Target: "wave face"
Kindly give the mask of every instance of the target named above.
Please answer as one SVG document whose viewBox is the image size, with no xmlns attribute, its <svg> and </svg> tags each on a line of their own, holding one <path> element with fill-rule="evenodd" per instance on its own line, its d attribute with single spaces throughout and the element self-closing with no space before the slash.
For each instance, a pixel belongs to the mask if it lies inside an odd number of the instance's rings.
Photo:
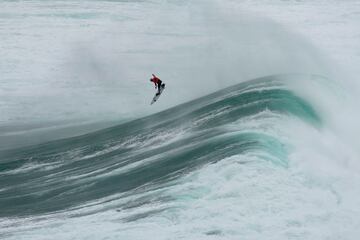
<svg viewBox="0 0 360 240">
<path fill-rule="evenodd" d="M 56 1 L 6 1 L 0 2 L 0 173 L 0 239 L 62 239 L 166 240 L 171 239 L 251 239 L 354 240 L 360 237 L 360 189 L 356 186 L 360 181 L 358 112 L 356 88 L 359 74 L 359 1 L 217 1 L 128 0 Z M 151 73 L 157 73 L 169 86 L 155 105 L 149 105 L 154 89 L 147 79 Z M 115 122 L 116 126 L 104 129 Z"/>
<path fill-rule="evenodd" d="M 4 218 L 39 216 L 46 214 L 76 213 L 84 216 L 107 210 L 124 212 L 128 209 L 144 212 L 140 214 L 124 214 L 122 221 L 133 221 L 159 214 L 172 208 L 167 205 L 177 199 L 166 191 L 162 194 L 154 195 L 149 193 L 159 192 L 177 184 L 179 180 L 205 167 L 221 162 L 239 162 L 234 156 L 246 156 L 240 163 L 245 165 L 255 161 L 265 165 L 270 164 L 278 168 L 287 169 L 288 162 L 289 145 L 276 134 L 281 119 L 297 119 L 314 127 L 321 127 L 321 120 L 311 105 L 288 89 L 283 82 L 284 77 L 271 76 L 239 84 L 150 116 L 96 132 L 81 136 L 14 150 L 1 152 L 0 159 L 0 204 L 2 208 L 0 216 Z M 159 205 L 157 211 L 146 209 L 153 204 Z M 135 198 L 128 201 L 129 196 Z"/>
</svg>

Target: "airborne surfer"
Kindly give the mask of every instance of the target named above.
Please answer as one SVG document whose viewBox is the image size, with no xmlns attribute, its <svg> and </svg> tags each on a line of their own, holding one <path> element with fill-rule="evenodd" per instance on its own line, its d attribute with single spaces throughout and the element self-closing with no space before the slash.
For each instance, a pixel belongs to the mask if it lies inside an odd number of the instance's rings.
<svg viewBox="0 0 360 240">
<path fill-rule="evenodd" d="M 161 93 L 161 89 L 165 87 L 165 84 L 163 83 L 162 82 L 158 77 L 153 74 L 152 75 L 152 79 L 151 77 L 150 82 L 153 82 L 155 85 L 155 90 L 157 87 L 158 91 L 156 94 L 157 95 L 159 95 Z"/>
<path fill-rule="evenodd" d="M 155 85 L 155 89 L 157 88 L 158 90 L 154 97 L 153 98 L 151 102 L 151 105 L 156 102 L 165 88 L 165 83 L 162 82 L 158 77 L 153 74 L 152 75 L 152 79 L 151 77 L 150 82 L 153 82 Z"/>
</svg>

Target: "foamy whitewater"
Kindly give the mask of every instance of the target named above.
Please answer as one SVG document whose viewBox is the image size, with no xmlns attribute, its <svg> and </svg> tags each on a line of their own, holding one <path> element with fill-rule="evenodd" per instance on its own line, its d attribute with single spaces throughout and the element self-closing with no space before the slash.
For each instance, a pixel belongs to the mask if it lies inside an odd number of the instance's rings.
<svg viewBox="0 0 360 240">
<path fill-rule="evenodd" d="M 265 0 L 243 1 L 99 1 L 8 1 L 0 2 L 0 239 L 280 239 L 360 239 L 360 154 L 358 101 L 360 86 L 358 81 L 360 56 L 360 1 L 269 1 Z M 167 87 L 156 104 L 149 105 L 155 91 L 149 79 L 154 72 L 165 82 Z"/>
</svg>

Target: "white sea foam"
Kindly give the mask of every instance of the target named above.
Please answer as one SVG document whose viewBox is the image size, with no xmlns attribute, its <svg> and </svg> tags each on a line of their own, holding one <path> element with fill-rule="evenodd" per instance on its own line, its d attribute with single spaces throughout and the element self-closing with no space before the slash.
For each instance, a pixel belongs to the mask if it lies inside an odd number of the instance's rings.
<svg viewBox="0 0 360 240">
<path fill-rule="evenodd" d="M 153 190 L 143 194 L 114 199 L 106 204 L 40 216 L 0 220 L 0 236 L 5 239 L 145 239 L 150 238 L 165 239 L 357 239 L 360 235 L 360 191 L 357 186 L 360 181 L 357 99 L 357 80 L 360 45 L 358 40 L 360 4 L 356 1 L 223 1 L 212 4 L 202 1 L 194 3 L 132 2 L 95 1 L 17 2 L 8 1 L 0 3 L 1 64 L 0 69 L 3 80 L 0 84 L 0 122 L 39 120 L 54 120 L 77 117 L 91 118 L 98 115 L 108 119 L 137 110 L 139 115 L 149 114 L 148 101 L 142 100 L 146 91 L 149 99 L 153 96 L 147 79 L 149 73 L 158 73 L 168 82 L 167 92 L 155 107 L 156 111 L 225 86 L 237 81 L 274 73 L 300 72 L 330 74 L 319 86 L 313 78 L 291 84 L 298 94 L 315 106 L 323 118 L 323 128 L 316 129 L 298 120 L 290 118 L 285 119 L 266 111 L 226 126 L 234 131 L 244 131 L 249 128 L 262 133 L 267 133 L 292 146 L 286 167 L 276 165 L 251 154 L 234 156 L 189 173 L 161 191 Z M 152 194 L 173 199 L 164 203 L 150 203 L 138 208 L 116 211 L 116 208 L 143 196 Z M 183 137 L 181 129 L 151 140 L 164 144 L 173 137 Z M 138 214 L 160 211 L 135 221 L 123 221 Z M 203 116 L 195 125 L 211 119 L 227 110 Z M 33 171 L 42 165 L 26 165 L 18 171 Z M 262 19 L 256 20 L 259 15 L 277 21 L 282 27 Z M 334 96 L 326 89 L 327 81 L 332 82 Z M 118 150 L 118 145 L 95 154 Z M 152 144 L 155 142 L 140 142 L 134 139 L 132 144 Z M 339 93 L 339 88 L 346 89 L 344 96 Z M 100 210 L 90 216 L 85 213 L 96 210 Z M 348 88 L 356 92 L 348 95 Z M 84 213 L 76 218 L 75 213 Z"/>
</svg>

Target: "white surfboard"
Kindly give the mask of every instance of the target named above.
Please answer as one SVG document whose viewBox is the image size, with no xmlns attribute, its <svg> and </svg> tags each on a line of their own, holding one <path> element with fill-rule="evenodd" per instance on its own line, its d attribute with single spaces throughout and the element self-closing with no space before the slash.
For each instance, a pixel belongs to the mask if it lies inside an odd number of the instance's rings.
<svg viewBox="0 0 360 240">
<path fill-rule="evenodd" d="M 159 93 L 156 93 L 151 102 L 151 105 L 157 101 L 165 88 L 165 84 L 162 84 L 161 88 Z"/>
</svg>

